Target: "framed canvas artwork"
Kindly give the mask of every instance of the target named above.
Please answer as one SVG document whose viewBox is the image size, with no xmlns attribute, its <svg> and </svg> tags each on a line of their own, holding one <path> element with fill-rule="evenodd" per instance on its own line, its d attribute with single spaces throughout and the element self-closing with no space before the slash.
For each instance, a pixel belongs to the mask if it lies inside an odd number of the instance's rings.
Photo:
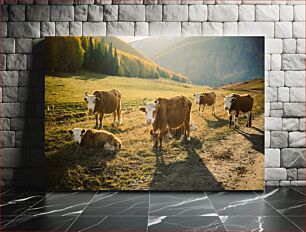
<svg viewBox="0 0 306 232">
<path fill-rule="evenodd" d="M 264 37 L 49 37 L 44 40 L 46 73 L 45 78 L 45 157 L 48 188 L 52 190 L 120 190 L 185 191 L 263 190 L 264 186 Z"/>
</svg>

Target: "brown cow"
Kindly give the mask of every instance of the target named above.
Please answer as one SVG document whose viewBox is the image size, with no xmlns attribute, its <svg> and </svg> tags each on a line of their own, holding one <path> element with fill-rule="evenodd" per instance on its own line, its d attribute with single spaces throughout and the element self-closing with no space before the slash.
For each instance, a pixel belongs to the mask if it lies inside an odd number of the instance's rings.
<svg viewBox="0 0 306 232">
<path fill-rule="evenodd" d="M 233 116 L 234 118 L 234 127 L 238 127 L 238 117 L 240 112 L 246 113 L 247 117 L 247 122 L 246 126 L 251 128 L 252 122 L 252 113 L 253 103 L 254 99 L 249 94 L 241 95 L 233 93 L 228 96 L 223 96 L 224 98 L 224 109 L 228 111 L 229 119 L 229 126 L 231 126 L 232 118 Z"/>
<path fill-rule="evenodd" d="M 113 113 L 114 117 L 113 125 L 116 125 L 116 118 L 119 118 L 117 123 L 119 126 L 122 122 L 121 115 L 121 94 L 119 90 L 113 89 L 114 90 L 106 91 L 96 91 L 92 94 L 94 95 L 88 95 L 86 92 L 84 100 L 88 103 L 88 108 L 89 114 L 95 114 L 96 124 L 94 128 L 96 129 L 100 129 L 104 126 L 102 126 L 102 121 L 104 114 L 109 114 Z M 98 117 L 99 115 L 99 119 L 100 123 L 98 127 Z"/>
<path fill-rule="evenodd" d="M 100 130 L 88 129 L 87 130 L 79 128 L 75 128 L 73 129 L 68 131 L 69 133 L 73 135 L 73 140 L 78 143 L 80 147 L 93 148 L 99 148 L 104 149 L 102 148 L 110 149 L 114 148 L 117 151 L 119 151 L 122 145 L 122 143 L 120 139 L 113 134 L 109 132 L 104 130 Z"/>
<path fill-rule="evenodd" d="M 215 92 L 205 92 L 203 93 L 195 93 L 194 95 L 196 104 L 200 105 L 199 106 L 199 111 L 200 113 L 202 108 L 202 114 L 206 105 L 211 106 L 212 106 L 212 112 L 214 116 L 215 114 L 215 108 L 216 96 Z"/>
<path fill-rule="evenodd" d="M 153 128 L 150 132 L 151 136 L 153 137 L 154 143 L 153 149 L 157 149 L 159 143 L 159 149 L 162 149 L 162 141 L 164 136 L 168 133 L 169 129 L 180 128 L 181 132 L 182 138 L 187 138 L 187 141 L 190 141 L 190 115 L 192 103 L 187 97 L 183 96 L 175 96 L 177 97 L 165 98 L 159 98 L 153 103 L 147 103 L 145 107 L 141 107 L 140 110 L 146 113 L 146 119 L 148 124 L 152 124 Z"/>
</svg>

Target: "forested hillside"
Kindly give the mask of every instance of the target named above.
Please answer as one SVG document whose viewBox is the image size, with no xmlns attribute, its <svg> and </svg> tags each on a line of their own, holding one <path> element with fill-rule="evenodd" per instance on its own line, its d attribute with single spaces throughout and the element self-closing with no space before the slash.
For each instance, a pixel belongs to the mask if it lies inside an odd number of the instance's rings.
<svg viewBox="0 0 306 232">
<path fill-rule="evenodd" d="M 131 44 L 125 42 L 121 39 L 117 37 L 113 36 L 105 36 L 107 37 L 103 37 L 103 39 L 107 45 L 111 44 L 112 42 L 112 46 L 123 52 L 128 53 L 135 56 L 142 58 L 146 60 L 150 60 L 149 58 L 142 53 L 137 49 L 136 49 L 130 45 Z M 102 37 L 96 37 L 96 39 L 102 39 Z"/>
<path fill-rule="evenodd" d="M 82 68 L 94 72 L 104 74 L 117 76 L 136 77 L 151 79 L 165 78 L 182 82 L 188 82 L 188 78 L 185 76 L 162 67 L 153 62 L 123 41 L 115 37 L 50 37 L 45 39 L 46 53 L 46 67 L 51 73 L 58 72 L 73 72 Z"/>
</svg>

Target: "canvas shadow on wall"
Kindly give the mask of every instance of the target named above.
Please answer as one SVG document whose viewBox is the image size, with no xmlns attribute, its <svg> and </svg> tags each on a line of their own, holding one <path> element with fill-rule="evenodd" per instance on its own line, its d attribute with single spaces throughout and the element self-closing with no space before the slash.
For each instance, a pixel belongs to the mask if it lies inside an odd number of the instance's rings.
<svg viewBox="0 0 306 232">
<path fill-rule="evenodd" d="M 264 184 L 264 37 L 50 37 L 45 40 L 45 62 L 48 73 L 45 77 L 45 153 L 48 187 L 53 190 L 141 190 L 176 191 L 263 190 Z"/>
</svg>

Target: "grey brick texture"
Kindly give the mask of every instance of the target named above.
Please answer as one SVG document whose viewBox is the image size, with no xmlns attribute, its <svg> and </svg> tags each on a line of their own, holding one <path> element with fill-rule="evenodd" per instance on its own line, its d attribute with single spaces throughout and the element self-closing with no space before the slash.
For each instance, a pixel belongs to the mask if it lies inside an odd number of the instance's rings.
<svg viewBox="0 0 306 232">
<path fill-rule="evenodd" d="M 0 55 L 0 94 L 2 117 L 0 122 L 3 141 L 0 146 L 2 177 L 1 185 L 39 185 L 43 184 L 43 97 L 44 85 L 42 67 L 42 59 L 39 48 L 42 39 L 47 36 L 103 36 L 107 35 L 136 36 L 185 36 L 262 35 L 266 36 L 265 73 L 266 77 L 265 102 L 265 177 L 267 186 L 300 186 L 305 185 L 305 29 L 305 0 L 283 0 L 279 1 L 269 0 L 64 0 L 31 0 L 29 1 L 5 1 L 0 7 L 0 34 L 1 38 Z"/>
</svg>

